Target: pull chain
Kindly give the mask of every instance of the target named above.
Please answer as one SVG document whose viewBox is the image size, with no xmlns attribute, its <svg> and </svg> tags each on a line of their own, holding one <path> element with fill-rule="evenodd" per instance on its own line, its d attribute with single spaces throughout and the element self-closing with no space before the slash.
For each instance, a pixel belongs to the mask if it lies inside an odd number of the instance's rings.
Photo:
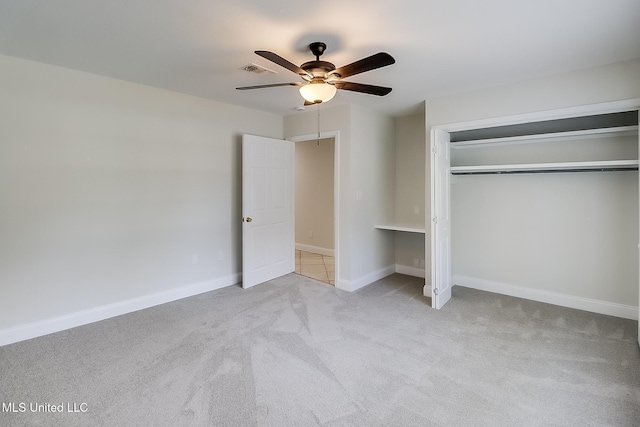
<svg viewBox="0 0 640 427">
<path fill-rule="evenodd" d="M 317 144 L 319 147 L 320 141 L 320 103 L 317 103 L 317 127 L 318 131 Z"/>
</svg>

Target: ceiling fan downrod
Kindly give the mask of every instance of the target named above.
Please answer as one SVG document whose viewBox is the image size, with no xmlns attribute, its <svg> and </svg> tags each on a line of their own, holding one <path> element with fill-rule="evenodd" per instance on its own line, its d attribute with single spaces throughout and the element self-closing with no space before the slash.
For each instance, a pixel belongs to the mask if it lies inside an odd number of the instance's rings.
<svg viewBox="0 0 640 427">
<path fill-rule="evenodd" d="M 322 42 L 314 42 L 309 45 L 309 48 L 313 55 L 316 56 L 316 61 L 319 61 L 320 56 L 325 52 L 326 48 L 326 44 Z"/>
</svg>

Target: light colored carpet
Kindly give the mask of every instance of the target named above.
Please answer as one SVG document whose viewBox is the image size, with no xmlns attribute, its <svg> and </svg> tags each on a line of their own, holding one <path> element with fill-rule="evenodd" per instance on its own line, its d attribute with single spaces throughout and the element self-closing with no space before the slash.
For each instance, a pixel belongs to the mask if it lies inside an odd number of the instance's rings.
<svg viewBox="0 0 640 427">
<path fill-rule="evenodd" d="M 0 403 L 26 404 L 26 412 L 0 412 L 1 426 L 144 426 L 428 426 L 432 425 L 461 426 L 640 426 L 640 356 L 636 338 L 636 322 L 457 287 L 449 304 L 439 311 L 432 310 L 421 294 L 422 280 L 396 274 L 351 294 L 301 276 L 291 274 L 248 290 L 234 286 L 78 328 L 0 348 Z M 30 412 L 31 403 L 65 404 L 64 413 Z M 67 412 L 66 404 L 82 404 L 86 412 Z"/>
</svg>

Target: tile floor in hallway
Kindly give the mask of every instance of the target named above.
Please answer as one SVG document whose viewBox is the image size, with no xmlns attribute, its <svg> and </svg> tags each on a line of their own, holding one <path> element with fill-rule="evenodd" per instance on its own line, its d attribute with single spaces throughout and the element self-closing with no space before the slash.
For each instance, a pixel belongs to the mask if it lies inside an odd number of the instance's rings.
<svg viewBox="0 0 640 427">
<path fill-rule="evenodd" d="M 334 257 L 304 251 L 296 250 L 295 259 L 295 272 L 297 273 L 335 286 L 335 264 Z"/>
</svg>

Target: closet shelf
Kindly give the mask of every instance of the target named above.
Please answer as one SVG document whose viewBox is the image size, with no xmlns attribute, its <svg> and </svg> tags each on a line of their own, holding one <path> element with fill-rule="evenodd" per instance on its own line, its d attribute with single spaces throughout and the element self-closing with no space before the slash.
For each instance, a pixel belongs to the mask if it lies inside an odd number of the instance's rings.
<svg viewBox="0 0 640 427">
<path fill-rule="evenodd" d="M 398 231 L 425 234 L 425 228 L 422 228 L 413 226 L 397 225 L 386 224 L 382 225 L 375 225 L 374 228 L 384 230 Z"/>
<path fill-rule="evenodd" d="M 493 165 L 465 166 L 459 166 L 451 167 L 451 173 L 454 175 L 477 174 L 525 173 L 548 172 L 577 172 L 600 171 L 613 171 L 638 170 L 639 160 L 615 160 L 611 161 L 566 162 L 558 163 L 517 164 Z"/>
<path fill-rule="evenodd" d="M 638 129 L 638 124 L 631 126 L 625 126 L 605 128 L 591 129 L 576 131 L 548 133 L 546 134 L 538 134 L 510 137 L 503 137 L 451 142 L 450 145 L 451 149 L 469 148 L 480 145 L 503 145 L 542 142 L 550 142 L 556 140 L 565 140 L 591 138 L 602 136 L 615 136 L 617 137 L 637 135 Z"/>
</svg>

